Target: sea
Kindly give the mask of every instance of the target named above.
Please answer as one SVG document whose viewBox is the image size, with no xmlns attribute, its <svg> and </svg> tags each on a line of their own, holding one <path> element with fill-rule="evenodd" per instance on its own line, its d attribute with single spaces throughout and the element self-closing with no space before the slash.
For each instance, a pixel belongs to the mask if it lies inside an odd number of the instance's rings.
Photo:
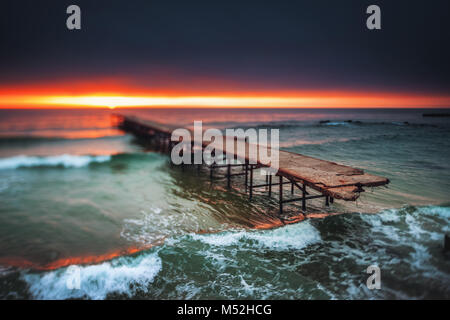
<svg viewBox="0 0 450 320">
<path fill-rule="evenodd" d="M 444 237 L 450 233 L 450 117 L 423 117 L 423 113 L 442 113 L 446 110 L 398 109 L 130 109 L 44 109 L 0 109 L 0 299 L 450 299 L 450 259 L 444 248 Z M 279 129 L 281 149 L 351 166 L 390 179 L 388 186 L 364 190 L 356 202 L 335 201 L 327 208 L 323 198 L 309 201 L 305 219 L 295 223 L 284 223 L 284 216 L 279 216 L 277 187 L 270 198 L 264 188 L 255 190 L 252 201 L 246 193 L 242 176 L 233 177 L 230 190 L 224 180 L 210 180 L 208 168 L 172 167 L 169 156 L 151 148 L 149 144 L 117 129 L 114 120 L 117 113 L 132 114 L 181 127 L 192 126 L 194 121 L 202 120 L 205 127 L 222 129 L 233 128 Z M 370 265 L 379 268 L 379 290 L 369 287 Z M 302 213 L 299 203 L 285 206 L 287 217 Z M 255 179 L 262 182 L 265 176 L 256 174 Z M 286 194 L 290 196 L 290 186 L 286 186 Z"/>
</svg>

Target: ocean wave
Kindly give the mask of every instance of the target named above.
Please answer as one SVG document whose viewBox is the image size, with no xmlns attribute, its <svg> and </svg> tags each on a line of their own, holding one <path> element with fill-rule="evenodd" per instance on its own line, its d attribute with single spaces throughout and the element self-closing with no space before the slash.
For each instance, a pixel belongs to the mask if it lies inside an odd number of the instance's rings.
<svg viewBox="0 0 450 320">
<path fill-rule="evenodd" d="M 442 297 L 447 297 L 450 280 L 446 262 L 437 244 L 441 243 L 443 232 L 447 232 L 450 224 L 450 207 L 443 205 L 419 207 L 409 206 L 381 211 L 377 214 L 349 214 L 323 220 L 308 220 L 300 223 L 263 231 L 245 231 L 237 230 L 211 234 L 191 234 L 169 238 L 161 247 L 132 256 L 121 257 L 99 264 L 80 267 L 81 290 L 70 290 L 67 286 L 73 271 L 70 267 L 42 273 L 23 271 L 21 277 L 28 285 L 28 290 L 35 299 L 58 299 L 77 298 L 104 299 L 116 294 L 120 297 L 154 297 L 174 299 L 181 298 L 193 299 L 209 297 L 232 298 L 296 298 L 367 299 L 400 298 L 407 299 L 432 297 L 434 293 Z M 382 271 L 382 290 L 374 291 L 367 289 L 364 278 L 366 267 L 373 264 L 379 265 Z M 157 275 L 158 280 L 172 288 L 168 291 L 151 285 Z M 417 284 L 417 290 L 409 290 L 408 281 Z M 206 275 L 202 281 L 196 280 L 200 271 Z M 194 269 L 189 266 L 201 262 L 201 269 Z M 163 260 L 168 267 L 162 268 Z"/>
<path fill-rule="evenodd" d="M 351 123 L 347 121 L 334 121 L 324 120 L 319 122 L 320 125 L 331 126 L 350 126 Z"/>
<path fill-rule="evenodd" d="M 71 266 L 53 271 L 41 273 L 23 273 L 21 277 L 29 285 L 29 291 L 34 298 L 43 300 L 54 299 L 86 298 L 95 300 L 107 298 L 108 294 L 118 293 L 131 297 L 138 291 L 147 292 L 149 286 L 162 268 L 162 262 L 156 251 L 150 253 L 143 253 L 136 256 L 122 257 L 98 265 L 76 266 Z M 79 276 L 79 290 L 75 285 Z"/>
<path fill-rule="evenodd" d="M 2 277 L 10 274 L 14 272 L 14 270 L 10 267 L 8 267 L 0 266 L 0 277 Z"/>
<path fill-rule="evenodd" d="M 284 128 L 290 128 L 307 127 L 311 125 L 309 122 L 299 121 L 280 121 L 280 122 L 260 123 L 255 125 L 254 127 L 257 128 L 268 128 L 266 129 L 275 128 L 281 129 Z"/>
<path fill-rule="evenodd" d="M 76 168 L 84 167 L 92 163 L 101 163 L 106 162 L 111 160 L 111 156 L 101 156 L 79 155 L 73 155 L 65 154 L 63 155 L 38 157 L 40 156 L 25 156 L 23 155 L 0 159 L 0 169 L 16 169 L 20 168 L 41 167 L 53 167 Z"/>
<path fill-rule="evenodd" d="M 345 127 L 352 126 L 399 126 L 422 127 L 439 127 L 434 124 L 412 123 L 405 121 L 392 121 L 388 122 L 384 121 L 371 121 L 351 120 L 319 120 L 319 126 L 347 126 Z"/>
<path fill-rule="evenodd" d="M 395 237 L 400 241 L 402 236 L 404 237 L 413 237 L 419 239 L 426 235 L 426 238 L 432 240 L 440 240 L 442 237 L 442 233 L 437 233 L 437 226 L 442 225 L 444 233 L 449 231 L 450 219 L 450 207 L 442 206 L 426 206 L 422 207 L 406 206 L 399 209 L 389 209 L 381 212 L 375 216 L 371 215 L 362 215 L 363 220 L 371 224 L 375 229 L 379 229 L 385 233 L 391 231 L 385 227 L 395 223 L 402 223 L 407 226 L 408 229 L 402 229 L 398 228 L 395 233 L 391 232 L 390 235 Z"/>
<path fill-rule="evenodd" d="M 374 236 L 371 244 L 364 249 L 346 246 L 335 247 L 331 251 L 335 253 L 345 251 L 347 257 L 353 260 L 363 267 L 373 263 L 378 264 L 386 274 L 395 269 L 398 273 L 398 277 L 414 281 L 420 285 L 449 295 L 450 276 L 447 263 L 441 248 L 444 240 L 444 234 L 449 232 L 450 218 L 450 207 L 442 206 L 428 206 L 422 207 L 406 206 L 399 209 L 389 209 L 376 214 L 362 214 L 361 218 L 367 225 Z M 426 290 L 421 293 L 407 293 L 385 284 L 385 290 L 394 297 L 404 299 L 410 299 L 425 298 Z M 374 255 L 374 250 L 380 251 L 381 255 Z M 396 268 L 400 265 L 404 266 L 400 270 Z M 355 298 L 361 298 L 357 295 L 351 295 Z"/>
<path fill-rule="evenodd" d="M 358 138 L 327 138 L 329 139 L 315 140 L 297 139 L 280 142 L 279 146 L 282 148 L 289 148 L 298 146 L 311 145 L 321 145 L 333 143 L 338 143 L 347 142 L 351 140 L 361 140 Z"/>
<path fill-rule="evenodd" d="M 301 249 L 311 244 L 321 241 L 319 231 L 308 222 L 303 222 L 269 230 L 259 231 L 230 231 L 214 234 L 207 234 L 203 235 L 199 234 L 193 234 L 189 236 L 194 240 L 197 240 L 212 246 L 227 246 L 236 245 L 241 243 L 250 242 L 252 246 L 261 247 L 278 250 Z"/>
<path fill-rule="evenodd" d="M 204 127 L 224 129 L 229 128 L 236 129 L 240 128 L 244 129 L 253 128 L 257 129 L 283 128 L 290 128 L 310 126 L 312 122 L 308 121 L 306 122 L 302 120 L 290 120 L 280 121 L 276 120 L 274 121 L 256 121 L 252 122 L 246 121 L 245 122 L 239 121 L 221 121 L 204 123 Z"/>
<path fill-rule="evenodd" d="M 280 142 L 280 147 L 284 148 L 307 147 L 313 147 L 316 152 L 316 146 L 320 147 L 332 144 L 335 146 L 339 144 L 346 145 L 349 145 L 344 148 L 354 148 L 373 149 L 373 144 L 381 145 L 381 148 L 392 148 L 387 143 L 393 143 L 398 144 L 402 142 L 401 146 L 405 148 L 396 147 L 396 152 L 404 151 L 408 153 L 411 148 L 407 148 L 408 144 L 416 142 L 411 138 L 412 136 L 410 132 L 391 132 L 379 130 L 374 130 L 369 134 L 365 134 L 357 137 L 337 138 L 332 138 L 317 140 L 293 139 Z M 444 167 L 433 163 L 432 166 L 429 161 L 423 164 L 428 168 L 441 169 Z M 303 153 L 305 149 L 299 150 L 294 149 L 291 151 Z M 423 136 L 419 139 L 429 139 L 428 136 Z M 417 161 L 423 161 L 421 160 L 411 160 L 408 162 Z M 329 149 L 323 149 L 324 152 Z"/>
<path fill-rule="evenodd" d="M 21 271 L 20 278 L 27 284 L 28 292 L 33 298 L 45 300 L 50 299 L 106 299 L 112 295 L 131 297 L 138 295 L 155 293 L 155 289 L 151 285 L 157 275 L 163 271 L 162 257 L 166 257 L 168 249 L 178 244 L 182 247 L 192 247 L 193 242 L 199 241 L 211 247 L 203 250 L 199 253 L 209 259 L 212 264 L 217 263 L 214 253 L 217 250 L 222 250 L 223 246 L 238 245 L 247 249 L 260 251 L 261 248 L 278 251 L 293 250 L 299 250 L 311 244 L 321 241 L 319 233 L 309 222 L 307 222 L 269 230 L 249 232 L 241 231 L 229 231 L 217 234 L 202 235 L 197 233 L 169 239 L 165 244 L 157 248 L 142 252 L 136 255 L 118 257 L 100 264 L 82 265 L 73 265 L 55 270 L 39 272 L 28 270 Z M 190 286 L 190 294 L 201 294 L 201 290 L 196 283 Z M 74 280 L 78 276 L 79 282 L 79 288 L 73 288 Z M 177 289 L 183 291 L 181 287 Z"/>
<path fill-rule="evenodd" d="M 21 144 L 19 145 L 28 144 L 55 142 L 71 141 L 72 142 L 77 141 L 106 139 L 107 140 L 121 138 L 125 136 L 122 134 L 109 134 L 89 136 L 77 136 L 73 137 L 61 136 L 30 135 L 25 134 L 23 135 L 0 135 L 0 146 L 4 145 Z"/>
<path fill-rule="evenodd" d="M 351 128 L 360 127 L 378 126 L 409 127 L 413 128 L 428 127 L 440 127 L 435 124 L 415 123 L 411 123 L 407 121 L 373 121 L 351 120 L 324 120 L 316 121 L 292 120 L 290 121 L 276 121 L 268 122 L 242 123 L 232 123 L 224 124 L 223 127 L 236 129 L 238 128 L 247 129 L 251 128 L 258 129 L 290 129 L 301 128 L 305 129 L 309 128 L 326 127 L 353 127 Z"/>
</svg>

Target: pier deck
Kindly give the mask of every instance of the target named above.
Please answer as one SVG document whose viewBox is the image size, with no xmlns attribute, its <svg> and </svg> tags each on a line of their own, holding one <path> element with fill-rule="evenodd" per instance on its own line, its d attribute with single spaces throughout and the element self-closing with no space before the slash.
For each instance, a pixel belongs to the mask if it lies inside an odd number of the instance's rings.
<svg viewBox="0 0 450 320">
<path fill-rule="evenodd" d="M 246 142 L 245 158 L 241 159 L 245 177 L 245 187 L 250 190 L 250 199 L 254 188 L 269 187 L 269 196 L 273 185 L 280 186 L 280 213 L 283 209 L 283 203 L 298 201 L 302 201 L 302 208 L 306 208 L 305 201 L 311 199 L 325 196 L 327 205 L 335 199 L 340 199 L 348 201 L 354 201 L 359 197 L 360 193 L 364 191 L 363 187 L 376 187 L 388 184 L 390 180 L 386 178 L 366 173 L 363 170 L 287 151 L 279 150 L 279 157 L 278 170 L 276 174 L 279 178 L 278 182 L 272 183 L 272 176 L 268 175 L 266 179 L 266 184 L 253 186 L 253 170 L 266 167 L 259 159 L 250 159 L 248 152 L 248 143 Z M 155 139 L 163 144 L 167 144 L 167 151 L 170 151 L 170 138 L 173 131 L 179 127 L 172 125 L 160 123 L 132 116 L 116 115 L 119 120 L 119 127 L 140 137 Z M 282 198 L 282 186 L 287 183 L 292 184 L 292 195 L 295 186 L 302 191 L 302 197 L 286 200 Z M 232 164 L 212 165 L 211 169 L 223 167 L 229 167 L 226 177 L 230 186 Z M 309 196 L 306 187 L 316 190 L 322 195 L 316 196 Z M 229 137 L 224 137 L 223 146 L 225 152 L 227 141 L 231 141 Z M 203 140 L 203 148 L 211 142 Z M 258 145 L 258 148 L 269 148 L 267 147 Z M 235 155 L 239 156 L 235 147 Z M 287 178 L 287 182 L 282 181 Z"/>
</svg>

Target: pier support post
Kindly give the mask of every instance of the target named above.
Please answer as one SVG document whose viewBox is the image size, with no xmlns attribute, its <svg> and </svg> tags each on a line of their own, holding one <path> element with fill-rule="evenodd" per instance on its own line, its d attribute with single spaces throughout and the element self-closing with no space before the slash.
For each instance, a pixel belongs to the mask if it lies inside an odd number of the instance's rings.
<svg viewBox="0 0 450 320">
<path fill-rule="evenodd" d="M 169 136 L 167 136 L 166 145 L 166 152 L 170 154 L 171 152 L 171 146 L 170 148 L 171 141 L 171 137 Z"/>
<path fill-rule="evenodd" d="M 173 168 L 173 164 L 174 165 L 172 160 L 171 153 L 173 148 L 173 144 L 171 140 L 170 139 L 169 137 L 168 147 L 169 157 L 170 167 Z"/>
<path fill-rule="evenodd" d="M 305 211 L 306 211 L 306 187 L 304 183 L 302 186 L 302 210 Z"/>
<path fill-rule="evenodd" d="M 281 176 L 279 176 L 279 214 L 281 215 L 283 212 L 283 177 Z"/>
<path fill-rule="evenodd" d="M 195 156 L 194 149 L 194 142 L 191 142 L 190 150 L 191 158 L 191 165 L 194 165 Z"/>
<path fill-rule="evenodd" d="M 182 149 L 178 152 L 181 157 L 190 150 L 192 156 L 180 163 L 182 171 L 187 171 L 189 164 L 197 165 L 198 174 L 207 172 L 200 167 L 205 164 L 209 167 L 211 181 L 215 179 L 227 179 L 227 187 L 231 189 L 232 177 L 245 175 L 245 193 L 250 187 L 249 194 L 250 201 L 253 196 L 253 189 L 258 189 L 264 187 L 264 194 L 268 190 L 268 196 L 272 197 L 272 186 L 279 185 L 279 211 L 283 213 L 283 203 L 302 202 L 302 210 L 306 213 L 306 200 L 325 198 L 325 205 L 329 207 L 334 203 L 334 196 L 342 200 L 354 200 L 347 194 L 345 186 L 354 186 L 358 188 L 352 190 L 352 194 L 363 192 L 363 186 L 381 186 L 389 183 L 389 179 L 378 177 L 369 178 L 362 170 L 355 169 L 355 173 L 362 177 L 347 185 L 343 182 L 347 179 L 342 180 L 343 185 L 336 185 L 332 191 L 323 187 L 321 182 L 323 175 L 327 177 L 328 173 L 320 174 L 305 181 L 304 175 L 300 172 L 294 172 L 290 174 L 286 171 L 277 172 L 273 174 L 279 177 L 279 183 L 273 180 L 272 175 L 268 175 L 267 165 L 259 161 L 253 162 L 247 157 L 248 137 L 245 138 L 245 157 L 235 150 L 232 152 L 233 162 L 224 162 L 228 157 L 222 154 L 225 159 L 216 158 L 216 150 L 211 151 L 212 162 L 209 166 L 209 158 L 206 164 L 202 154 L 205 147 L 202 142 L 199 146 L 192 141 L 184 141 L 181 135 L 177 141 L 172 141 L 171 131 L 172 126 L 163 124 L 157 125 L 148 121 L 120 116 L 118 127 L 124 131 L 133 133 L 140 141 L 144 148 L 169 154 L 170 166 L 176 166 L 171 160 L 172 149 L 182 143 Z M 339 174 L 341 166 L 331 162 L 312 158 L 304 167 L 313 169 L 317 166 L 324 166 L 330 175 Z M 287 170 L 292 166 L 301 168 L 302 155 L 296 153 L 284 156 L 290 160 L 285 163 Z M 253 182 L 254 169 L 264 170 L 266 184 L 259 184 L 262 178 L 256 179 L 256 183 Z M 291 196 L 283 201 L 283 184 L 291 185 Z M 314 191 L 320 194 L 311 194 L 306 190 L 306 186 Z M 293 196 L 302 192 L 302 198 Z M 239 167 L 243 168 L 234 171 L 233 167 Z M 214 170 L 218 170 L 218 174 L 214 175 Z M 281 177 L 284 173 L 286 181 Z M 197 157 L 197 151 L 202 157 Z M 195 163 L 196 157 L 200 162 Z M 233 142 L 238 142 L 236 137 Z M 295 191 L 297 187 L 299 191 Z"/>
<path fill-rule="evenodd" d="M 247 192 L 248 186 L 248 164 L 246 160 L 244 169 L 245 171 L 245 192 Z"/>
<path fill-rule="evenodd" d="M 250 165 L 250 186 L 249 195 L 249 199 L 252 199 L 253 193 L 253 165 Z"/>
<path fill-rule="evenodd" d="M 181 168 L 184 173 L 184 171 L 185 167 L 184 169 L 185 164 L 184 163 L 184 159 L 181 163 Z M 181 150 L 180 153 L 180 155 L 183 159 L 184 151 L 185 150 Z"/>
<path fill-rule="evenodd" d="M 212 159 L 211 158 L 212 162 L 210 165 L 210 178 L 212 181 L 213 177 L 213 173 L 215 162 L 216 161 Z M 215 151 L 214 149 L 211 153 L 211 157 L 215 158 Z"/>
<path fill-rule="evenodd" d="M 272 175 L 269 175 L 269 197 L 271 197 L 272 189 Z"/>
</svg>

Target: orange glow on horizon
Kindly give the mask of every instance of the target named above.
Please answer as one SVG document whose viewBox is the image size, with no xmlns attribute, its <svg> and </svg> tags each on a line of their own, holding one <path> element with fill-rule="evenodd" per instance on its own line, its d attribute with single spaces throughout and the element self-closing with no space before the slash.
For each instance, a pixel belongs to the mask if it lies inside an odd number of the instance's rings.
<svg viewBox="0 0 450 320">
<path fill-rule="evenodd" d="M 442 96 L 429 96 L 378 94 L 370 94 L 364 95 L 360 93 L 352 94 L 348 93 L 334 94 L 325 92 L 321 94 L 300 94 L 296 96 L 289 95 L 229 96 L 210 96 L 206 95 L 182 96 L 147 96 L 99 95 L 59 96 L 22 95 L 18 96 L 0 96 L 0 108 L 66 108 L 87 107 L 102 108 L 133 107 L 176 107 L 223 108 L 227 107 L 234 108 L 244 107 L 251 108 L 376 108 L 390 107 L 395 108 L 442 107 L 450 107 L 450 97 Z"/>
<path fill-rule="evenodd" d="M 339 90 L 313 90 L 305 91 L 288 89 L 284 90 L 249 90 L 245 91 L 245 87 L 235 84 L 215 82 L 211 80 L 212 85 L 205 82 L 188 87 L 189 81 L 184 88 L 175 83 L 175 87 L 156 87 L 148 88 L 139 86 L 123 79 L 96 79 L 87 81 L 78 80 L 73 82 L 63 81 L 53 83 L 43 83 L 13 86 L 0 86 L 0 108 L 84 108 L 88 107 L 99 108 L 150 107 L 227 108 L 333 108 L 403 108 L 438 107 L 445 108 L 450 107 L 450 95 L 431 95 L 405 92 L 401 93 Z"/>
</svg>

